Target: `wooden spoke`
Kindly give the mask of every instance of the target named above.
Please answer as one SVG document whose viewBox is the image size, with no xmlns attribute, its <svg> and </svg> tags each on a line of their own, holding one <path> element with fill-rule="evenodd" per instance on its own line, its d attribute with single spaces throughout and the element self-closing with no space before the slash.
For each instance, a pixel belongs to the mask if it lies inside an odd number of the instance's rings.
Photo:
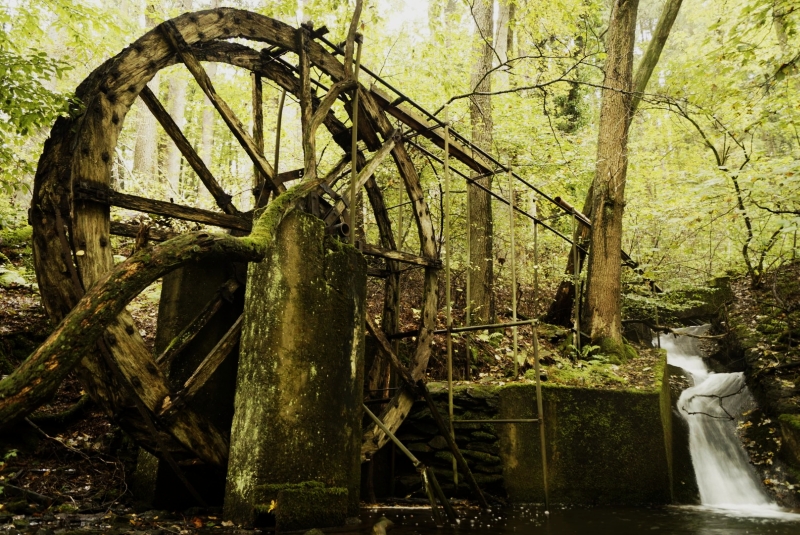
<svg viewBox="0 0 800 535">
<path fill-rule="evenodd" d="M 195 151 L 178 126 L 149 87 L 145 86 L 140 93 L 140 97 L 178 148 L 181 153 L 217 202 L 218 206 L 227 214 L 236 215 L 240 213 L 232 203 L 232 197 L 225 192 L 206 166 L 202 159 Z"/>
<path fill-rule="evenodd" d="M 259 154 L 264 155 L 265 148 L 264 143 L 263 101 L 263 87 L 260 73 L 251 73 L 252 87 L 253 128 L 253 139 Z M 255 166 L 254 173 L 253 190 L 256 196 L 259 196 L 266 184 L 266 177 Z"/>
<path fill-rule="evenodd" d="M 242 327 L 243 315 L 240 316 L 201 363 L 193 374 L 184 384 L 183 388 L 176 394 L 174 399 L 165 399 L 159 415 L 169 418 L 169 414 L 174 414 L 177 410 L 185 406 L 197 393 L 239 342 Z"/>
<path fill-rule="evenodd" d="M 280 192 L 285 191 L 285 187 L 276 181 L 274 171 L 258 148 L 253 139 L 245 130 L 242 124 L 228 105 L 216 92 L 210 79 L 198 60 L 191 52 L 179 30 L 172 21 L 167 21 L 160 26 L 163 34 L 191 73 L 201 88 L 212 103 L 253 162 L 257 169 L 269 179 L 275 191 Z"/>
<path fill-rule="evenodd" d="M 172 340 L 164 351 L 156 358 L 156 362 L 161 368 L 166 370 L 175 358 L 197 335 L 220 309 L 225 299 L 233 295 L 240 286 L 238 282 L 234 279 L 228 279 L 214 296 L 181 332 Z"/>
<path fill-rule="evenodd" d="M 242 215 L 236 216 L 180 205 L 163 201 L 159 201 L 122 193 L 107 189 L 92 187 L 87 184 L 78 184 L 75 190 L 77 200 L 87 200 L 103 204 L 190 221 L 249 232 L 253 223 Z"/>
<path fill-rule="evenodd" d="M 436 260 L 432 260 L 401 251 L 385 249 L 368 244 L 363 244 L 361 247 L 363 254 L 367 255 L 380 257 L 399 262 L 437 269 L 441 267 L 440 261 Z"/>
</svg>

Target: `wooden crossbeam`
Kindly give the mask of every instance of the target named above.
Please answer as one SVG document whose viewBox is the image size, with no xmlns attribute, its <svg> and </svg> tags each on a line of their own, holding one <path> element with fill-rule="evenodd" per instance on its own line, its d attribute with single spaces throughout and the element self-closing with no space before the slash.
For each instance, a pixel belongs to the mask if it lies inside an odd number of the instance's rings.
<svg viewBox="0 0 800 535">
<path fill-rule="evenodd" d="M 109 189 L 103 189 L 91 186 L 87 183 L 79 183 L 74 190 L 76 200 L 85 200 L 133 210 L 221 227 L 249 232 L 253 223 L 242 215 L 230 215 L 186 206 L 122 193 Z"/>
<path fill-rule="evenodd" d="M 183 388 L 177 393 L 173 399 L 165 398 L 158 416 L 168 417 L 176 412 L 193 398 L 239 342 L 244 315 L 240 315 L 235 322 L 201 363 L 192 375 L 184 384 Z"/>
<path fill-rule="evenodd" d="M 420 114 L 411 109 L 394 104 L 394 100 L 377 88 L 371 88 L 370 93 L 378 105 L 388 114 L 397 119 L 439 147 L 444 149 L 444 136 L 442 129 L 438 129 Z M 494 173 L 494 166 L 479 154 L 468 147 L 455 140 L 451 136 L 449 140 L 449 148 L 450 156 L 460 161 L 478 173 Z"/>
<path fill-rule="evenodd" d="M 232 197 L 224 191 L 198 154 L 193 148 L 179 127 L 157 98 L 146 85 L 140 93 L 140 97 L 168 135 L 173 141 L 181 153 L 217 202 L 218 206 L 227 214 L 234 215 L 241 213 L 232 203 Z"/>
<path fill-rule="evenodd" d="M 192 53 L 180 32 L 172 21 L 166 21 L 160 26 L 162 33 L 168 42 L 174 49 L 225 122 L 259 171 L 269 179 L 269 183 L 278 192 L 286 191 L 284 185 L 276 181 L 274 169 L 260 152 L 254 140 L 246 131 L 244 127 L 227 103 L 217 94 L 210 79 L 200 63 Z"/>
<path fill-rule="evenodd" d="M 417 265 L 425 267 L 437 268 L 441 268 L 441 262 L 437 260 L 432 260 L 405 252 L 385 249 L 368 244 L 361 244 L 360 248 L 363 254 L 373 256 L 379 257 L 404 263 Z"/>
<path fill-rule="evenodd" d="M 128 237 L 134 238 L 138 237 L 141 226 L 137 224 L 122 223 L 124 222 L 111 221 L 110 226 L 110 232 L 112 235 Z M 151 241 L 160 242 L 178 236 L 179 233 L 161 230 L 151 227 L 148 231 L 148 240 Z"/>
</svg>

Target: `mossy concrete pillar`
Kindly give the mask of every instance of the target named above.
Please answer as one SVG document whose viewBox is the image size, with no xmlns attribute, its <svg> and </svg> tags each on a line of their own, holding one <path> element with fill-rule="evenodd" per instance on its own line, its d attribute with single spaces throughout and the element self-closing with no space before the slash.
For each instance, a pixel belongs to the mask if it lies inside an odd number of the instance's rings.
<svg viewBox="0 0 800 535">
<path fill-rule="evenodd" d="M 186 265 L 170 273 L 163 278 L 154 351 L 159 354 L 165 350 L 173 339 L 185 328 L 210 301 L 218 296 L 222 299 L 219 309 L 203 328 L 169 365 L 166 371 L 171 383 L 177 387 L 185 382 L 241 314 L 244 306 L 244 292 L 242 287 L 232 293 L 229 287 L 222 287 L 230 278 L 244 282 L 246 265 L 215 261 L 206 261 Z M 140 506 L 173 509 L 182 509 L 196 504 L 184 485 L 167 463 L 144 450 L 140 450 L 133 486 L 134 497 Z M 229 432 L 233 416 L 233 402 L 235 391 L 238 348 L 234 349 L 189 403 L 192 409 L 207 416 L 224 435 Z M 225 470 L 201 464 L 183 465 L 182 470 L 193 486 L 208 504 L 222 504 L 225 475 Z"/>
<path fill-rule="evenodd" d="M 279 530 L 300 529 L 340 524 L 358 511 L 361 437 L 361 416 L 366 286 L 366 261 L 356 249 L 327 236 L 321 220 L 296 210 L 279 225 L 276 238 L 264 261 L 249 267 L 224 510 L 225 517 L 240 525 L 251 526 L 259 513 L 272 510 Z"/>
</svg>

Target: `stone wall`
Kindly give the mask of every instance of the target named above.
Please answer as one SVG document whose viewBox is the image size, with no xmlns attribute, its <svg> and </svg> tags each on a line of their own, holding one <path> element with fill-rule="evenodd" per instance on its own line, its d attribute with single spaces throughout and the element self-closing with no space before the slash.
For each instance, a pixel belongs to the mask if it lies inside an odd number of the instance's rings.
<svg viewBox="0 0 800 535">
<path fill-rule="evenodd" d="M 651 390 L 605 390 L 569 387 L 545 383 L 542 388 L 545 417 L 549 489 L 551 503 L 584 504 L 660 504 L 672 502 L 673 441 L 670 390 L 664 381 L 666 370 L 664 361 Z M 513 502 L 543 502 L 544 496 L 538 423 L 492 424 L 456 424 L 455 439 L 484 492 Z M 506 385 L 458 385 L 454 391 L 455 419 L 536 419 L 535 385 L 531 383 L 513 383 Z M 457 488 L 453 481 L 452 455 L 424 403 L 417 401 L 397 436 L 423 462 L 433 467 L 446 494 L 466 497 L 470 491 L 461 476 Z M 422 485 L 409 463 L 397 452 L 397 496 L 419 493 Z M 445 384 L 431 383 L 429 387 L 442 415 L 447 415 L 447 393 Z M 685 470 L 686 459 L 681 456 L 680 469 Z"/>
</svg>

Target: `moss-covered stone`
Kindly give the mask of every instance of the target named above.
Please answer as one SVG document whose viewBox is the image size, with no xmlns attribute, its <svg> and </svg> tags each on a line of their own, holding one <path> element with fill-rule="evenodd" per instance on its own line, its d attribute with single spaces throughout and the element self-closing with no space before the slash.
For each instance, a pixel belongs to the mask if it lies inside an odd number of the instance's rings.
<svg viewBox="0 0 800 535">
<path fill-rule="evenodd" d="M 335 487 L 327 488 L 317 482 L 308 482 L 312 485 L 303 484 L 291 485 L 267 485 L 273 491 L 265 491 L 268 497 L 274 493 L 276 498 L 270 498 L 270 502 L 256 506 L 256 512 L 262 514 L 273 514 L 275 518 L 275 526 L 278 531 L 292 531 L 306 529 L 318 526 L 336 526 L 345 524 L 348 508 L 348 489 L 344 487 Z"/>
<path fill-rule="evenodd" d="M 542 389 L 544 405 L 550 499 L 553 503 L 615 504 L 670 503 L 669 469 L 662 418 L 660 391 L 615 391 L 544 385 Z M 504 425 L 500 430 L 500 444 L 504 470 L 503 475 L 509 498 L 516 502 L 540 502 L 544 500 L 539 430 L 538 425 Z M 536 416 L 536 397 L 534 384 L 512 384 L 500 389 L 501 405 L 499 418 L 532 418 Z"/>
<path fill-rule="evenodd" d="M 247 288 L 225 502 L 225 516 L 238 524 L 253 525 L 255 504 L 264 502 L 255 489 L 260 485 L 320 481 L 331 487 L 348 489 L 346 500 L 352 512 L 357 512 L 359 500 L 364 323 L 366 291 L 366 262 L 354 248 L 326 237 L 323 222 L 296 210 L 283 220 L 263 262 L 249 265 Z M 321 518 L 323 503 L 317 503 L 313 518 Z M 286 501 L 295 495 L 305 501 L 304 495 L 286 491 Z M 302 503 L 295 509 L 283 504 L 300 515 Z M 326 519 L 339 519 L 332 512 Z"/>
</svg>

